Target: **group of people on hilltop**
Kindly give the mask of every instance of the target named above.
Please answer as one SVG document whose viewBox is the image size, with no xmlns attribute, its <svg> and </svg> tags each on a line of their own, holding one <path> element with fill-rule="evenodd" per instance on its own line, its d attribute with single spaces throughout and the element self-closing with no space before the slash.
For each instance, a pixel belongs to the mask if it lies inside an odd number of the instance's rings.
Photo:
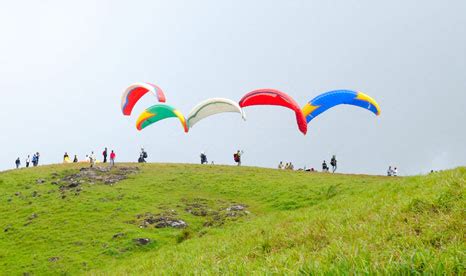
<svg viewBox="0 0 466 276">
<path fill-rule="evenodd" d="M 337 169 L 337 160 L 335 155 L 333 155 L 331 159 L 330 164 L 332 167 L 332 171 L 334 174 Z M 322 171 L 325 172 L 329 172 L 330 169 L 326 162 L 326 160 L 324 160 L 322 164 Z"/>
<path fill-rule="evenodd" d="M 103 163 L 107 163 L 109 161 L 111 168 L 115 165 L 116 154 L 113 149 L 109 154 L 107 147 L 102 153 L 103 159 Z M 28 155 L 25 161 L 25 167 L 28 168 L 31 164 L 35 167 L 39 165 L 39 161 L 40 155 L 38 151 L 33 156 L 31 160 L 30 155 Z M 77 156 L 75 154 L 73 160 L 71 160 L 70 155 L 66 151 L 63 156 L 63 163 L 76 163 L 80 162 Z M 90 164 L 93 168 L 97 160 L 93 150 L 90 155 L 86 155 L 86 159 L 81 162 L 91 163 Z M 21 166 L 21 159 L 18 157 L 15 161 L 15 165 L 18 170 Z"/>
<path fill-rule="evenodd" d="M 94 151 L 92 151 L 88 156 L 87 154 L 85 160 L 79 162 L 78 156 L 74 154 L 73 161 L 67 151 L 63 156 L 63 163 L 74 163 L 83 162 L 90 163 L 90 167 L 94 167 L 97 161 Z M 109 162 L 112 167 L 114 166 L 116 157 L 116 153 L 112 149 L 109 155 L 108 148 L 105 148 L 102 153 L 103 161 L 101 162 L 105 163 Z M 245 151 L 239 150 L 233 154 L 234 162 L 239 166 L 241 166 L 242 156 Z M 148 154 L 142 147 L 141 149 L 138 160 L 139 163 L 146 163 L 146 159 L 148 158 Z M 40 155 L 38 152 L 32 157 L 32 162 L 33 166 L 37 166 L 39 163 L 39 159 Z M 201 164 L 208 164 L 207 156 L 205 152 L 201 152 L 200 159 L 201 157 Z M 16 168 L 20 168 L 21 162 L 19 156 L 15 161 Z M 26 167 L 29 167 L 31 161 L 29 154 L 26 160 Z M 293 169 L 294 167 L 291 162 L 285 167 L 288 169 Z"/>
<path fill-rule="evenodd" d="M 102 153 L 103 159 L 103 163 L 107 163 L 109 159 L 111 167 L 113 167 L 114 166 L 116 157 L 116 153 L 112 149 L 109 155 L 108 153 L 108 149 L 106 147 Z M 90 163 L 90 166 L 93 167 L 97 161 L 97 158 L 93 150 L 89 155 L 86 155 L 85 160 L 81 161 L 82 162 Z M 69 155 L 66 151 L 63 157 L 63 162 L 66 163 L 76 163 L 80 162 L 77 155 L 74 155 L 72 162 Z"/>
<path fill-rule="evenodd" d="M 294 166 L 291 162 L 284 164 L 281 160 L 278 166 L 278 169 L 290 170 L 294 170 Z M 337 169 L 337 160 L 335 155 L 333 155 L 331 159 L 330 164 L 332 167 L 332 171 L 334 174 Z M 330 168 L 327 163 L 325 159 L 322 164 L 322 172 L 329 172 Z M 313 172 L 317 171 L 313 168 L 308 168 L 304 167 L 304 169 L 297 169 L 300 171 Z"/>
<path fill-rule="evenodd" d="M 116 154 L 114 150 L 111 150 L 110 155 L 107 148 L 106 147 L 102 153 L 103 163 L 109 162 L 112 168 L 115 164 Z M 36 152 L 31 159 L 29 154 L 25 160 L 25 167 L 28 168 L 31 164 L 35 167 L 39 165 L 40 153 Z M 86 159 L 82 162 L 90 163 L 90 167 L 94 167 L 97 161 L 97 159 L 93 150 L 90 155 L 86 155 Z M 241 150 L 237 150 L 233 155 L 234 162 L 239 166 L 241 166 L 242 156 L 245 152 Z M 294 170 L 294 166 L 292 162 L 286 163 L 286 164 L 282 161 L 279 162 L 278 169 L 285 170 Z M 67 152 L 64 153 L 63 160 L 64 163 L 78 163 L 79 161 L 77 155 L 74 155 L 72 162 Z M 146 158 L 148 158 L 148 154 L 142 147 L 141 149 L 138 161 L 140 163 L 146 163 Z M 387 171 L 387 176 L 398 176 L 398 168 L 390 165 Z M 337 160 L 334 154 L 331 159 L 330 164 L 332 168 L 333 174 L 337 169 Z M 208 164 L 207 156 L 205 152 L 201 152 L 200 157 L 201 164 Z M 322 172 L 329 172 L 330 168 L 325 159 L 322 164 Z M 21 166 L 21 160 L 19 156 L 15 161 L 15 165 L 18 170 Z M 308 169 L 298 169 L 310 172 L 315 172 L 314 168 Z"/>
<path fill-rule="evenodd" d="M 107 163 L 107 157 L 109 157 L 110 165 L 112 167 L 114 166 L 116 157 L 116 153 L 112 149 L 109 156 L 108 154 L 108 150 L 105 146 L 105 148 L 102 154 L 103 156 L 103 163 Z"/>
<path fill-rule="evenodd" d="M 33 155 L 32 160 L 29 154 L 25 160 L 25 166 L 26 168 L 30 167 L 30 166 L 32 162 L 32 166 L 37 167 L 39 163 L 40 156 L 39 152 L 37 152 Z M 19 156 L 15 161 L 15 165 L 18 170 L 21 166 L 21 160 Z"/>
<path fill-rule="evenodd" d="M 337 157 L 334 155 L 330 161 L 330 166 L 332 166 L 332 171 L 334 174 L 337 169 Z M 324 162 L 322 162 L 322 171 L 324 172 L 328 172 L 330 171 L 330 167 L 327 165 L 327 161 L 324 160 Z"/>
<path fill-rule="evenodd" d="M 293 162 L 291 162 L 284 164 L 283 161 L 280 161 L 279 166 L 278 164 L 278 169 L 285 170 L 294 170 L 294 165 L 291 163 Z"/>
<path fill-rule="evenodd" d="M 233 155 L 233 159 L 237 166 L 241 166 L 242 156 L 244 153 L 245 152 L 241 150 L 237 150 Z M 202 165 L 204 164 L 208 164 L 208 160 L 207 156 L 205 152 L 201 152 L 200 155 L 200 161 Z M 213 160 L 211 164 L 214 164 Z"/>
<path fill-rule="evenodd" d="M 388 170 L 387 171 L 387 176 L 396 176 L 398 175 L 398 171 L 397 167 L 395 167 L 389 166 Z"/>
</svg>

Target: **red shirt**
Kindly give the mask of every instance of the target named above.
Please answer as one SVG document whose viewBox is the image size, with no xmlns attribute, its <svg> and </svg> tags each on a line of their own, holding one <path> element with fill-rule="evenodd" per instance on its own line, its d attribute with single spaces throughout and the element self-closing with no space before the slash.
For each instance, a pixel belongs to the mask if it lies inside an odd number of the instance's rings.
<svg viewBox="0 0 466 276">
<path fill-rule="evenodd" d="M 110 155 L 110 159 L 115 159 L 116 155 L 115 153 L 111 153 Z"/>
</svg>

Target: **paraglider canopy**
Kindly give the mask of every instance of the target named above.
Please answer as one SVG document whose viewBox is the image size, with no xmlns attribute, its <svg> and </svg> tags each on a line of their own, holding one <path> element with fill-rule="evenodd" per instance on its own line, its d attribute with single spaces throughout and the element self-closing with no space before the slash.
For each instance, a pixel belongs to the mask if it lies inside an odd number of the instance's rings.
<svg viewBox="0 0 466 276">
<path fill-rule="evenodd" d="M 293 98 L 281 91 L 273 89 L 259 89 L 251 92 L 247 94 L 241 99 L 239 103 L 240 107 L 244 107 L 258 105 L 272 105 L 285 107 L 290 109 L 295 112 L 297 122 L 299 130 L 304 134 L 308 133 L 307 132 L 307 124 L 304 116 L 299 106 Z"/>
<path fill-rule="evenodd" d="M 131 115 L 133 109 L 136 104 L 145 94 L 150 93 L 154 94 L 157 98 L 159 102 L 165 102 L 166 98 L 161 88 L 154 84 L 142 82 L 138 82 L 130 85 L 125 91 L 122 97 L 121 108 L 123 114 L 127 116 Z"/>
<path fill-rule="evenodd" d="M 151 107 L 145 110 L 139 117 L 136 124 L 137 130 L 141 130 L 152 124 L 165 119 L 174 117 L 179 119 L 186 133 L 188 132 L 188 129 L 185 118 L 181 112 L 174 108 L 168 105 L 163 104 L 159 104 Z"/>
<path fill-rule="evenodd" d="M 222 98 L 211 98 L 213 99 L 208 99 L 202 102 L 195 107 L 193 109 L 190 113 L 187 118 L 187 123 L 189 128 L 192 128 L 195 124 L 204 119 L 210 116 L 218 114 L 223 113 L 229 112 L 240 113 L 243 119 L 246 120 L 245 115 L 243 111 L 239 105 L 235 102 L 231 100 Z"/>
<path fill-rule="evenodd" d="M 356 106 L 366 109 L 370 111 L 376 115 L 380 115 L 380 108 L 378 104 L 374 99 L 367 95 L 363 93 L 349 90 L 335 90 L 320 95 L 315 98 L 303 107 L 302 111 L 308 123 L 315 118 L 321 114 L 329 109 L 338 105 L 344 104 Z"/>
</svg>

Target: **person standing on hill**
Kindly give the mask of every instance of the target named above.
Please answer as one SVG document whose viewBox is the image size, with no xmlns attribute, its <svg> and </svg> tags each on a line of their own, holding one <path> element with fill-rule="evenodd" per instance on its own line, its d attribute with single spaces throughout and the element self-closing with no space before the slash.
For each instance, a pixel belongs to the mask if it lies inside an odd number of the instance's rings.
<svg viewBox="0 0 466 276">
<path fill-rule="evenodd" d="M 39 164 L 40 155 L 38 151 L 36 154 L 36 161 L 35 166 L 38 166 Z"/>
<path fill-rule="evenodd" d="M 337 162 L 336 157 L 337 156 L 333 155 L 331 161 L 330 165 L 331 163 L 333 173 L 335 173 L 335 172 L 337 169 Z"/>
<path fill-rule="evenodd" d="M 393 172 L 392 168 L 390 165 L 387 171 L 387 176 L 392 176 Z"/>
<path fill-rule="evenodd" d="M 36 160 L 36 154 L 34 154 L 32 158 L 32 162 L 31 160 L 33 166 L 35 167 L 36 166 L 36 162 L 37 158 Z"/>
<path fill-rule="evenodd" d="M 77 155 L 74 155 L 73 163 L 78 163 L 78 159 Z"/>
<path fill-rule="evenodd" d="M 106 147 L 105 148 L 102 154 L 103 156 L 103 163 L 107 163 L 107 161 L 108 151 Z"/>
<path fill-rule="evenodd" d="M 138 160 L 139 163 L 146 163 L 146 160 L 145 160 L 148 156 L 147 152 L 143 149 L 145 148 L 141 148 L 141 151 L 140 156 Z"/>
<path fill-rule="evenodd" d="M 203 152 L 201 152 L 200 157 L 202 166 L 204 164 L 208 164 L 208 160 L 206 154 Z"/>
<path fill-rule="evenodd" d="M 26 159 L 26 163 L 25 161 L 26 165 L 26 168 L 28 168 L 30 164 L 31 160 L 30 159 L 30 155 L 28 155 Z"/>
<path fill-rule="evenodd" d="M 63 158 L 63 162 L 65 163 L 69 163 L 69 156 L 67 152 L 66 151 Z"/>
<path fill-rule="evenodd" d="M 243 152 L 243 151 L 238 150 L 234 155 L 234 161 L 238 164 L 236 165 L 241 166 L 241 159 Z"/>
<path fill-rule="evenodd" d="M 324 160 L 322 164 L 322 168 L 323 172 L 328 172 L 329 170 L 329 168 L 325 160 Z"/>
<path fill-rule="evenodd" d="M 16 168 L 17 169 L 20 167 L 21 163 L 20 158 L 18 157 L 15 162 Z"/>
<path fill-rule="evenodd" d="M 110 166 L 113 167 L 115 163 L 115 161 L 116 155 L 114 151 L 112 150 L 110 154 Z"/>
<path fill-rule="evenodd" d="M 90 157 L 89 155 L 90 167 L 92 168 L 94 167 L 96 160 L 96 158 L 94 153 L 92 150 Z"/>
<path fill-rule="evenodd" d="M 35 168 L 38 164 L 38 158 L 37 154 L 34 154 L 32 159 L 32 163 Z"/>
</svg>

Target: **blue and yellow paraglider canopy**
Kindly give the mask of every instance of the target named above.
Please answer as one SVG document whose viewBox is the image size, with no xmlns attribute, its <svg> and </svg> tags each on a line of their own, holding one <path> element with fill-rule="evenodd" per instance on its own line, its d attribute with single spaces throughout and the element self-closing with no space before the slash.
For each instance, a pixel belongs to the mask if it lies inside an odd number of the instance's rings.
<svg viewBox="0 0 466 276">
<path fill-rule="evenodd" d="M 302 111 L 308 123 L 315 118 L 321 114 L 329 109 L 338 105 L 344 104 L 357 106 L 368 110 L 372 112 L 376 115 L 380 115 L 380 108 L 377 102 L 371 97 L 363 93 L 349 90 L 335 90 L 320 95 L 315 98 L 303 107 Z"/>
</svg>

